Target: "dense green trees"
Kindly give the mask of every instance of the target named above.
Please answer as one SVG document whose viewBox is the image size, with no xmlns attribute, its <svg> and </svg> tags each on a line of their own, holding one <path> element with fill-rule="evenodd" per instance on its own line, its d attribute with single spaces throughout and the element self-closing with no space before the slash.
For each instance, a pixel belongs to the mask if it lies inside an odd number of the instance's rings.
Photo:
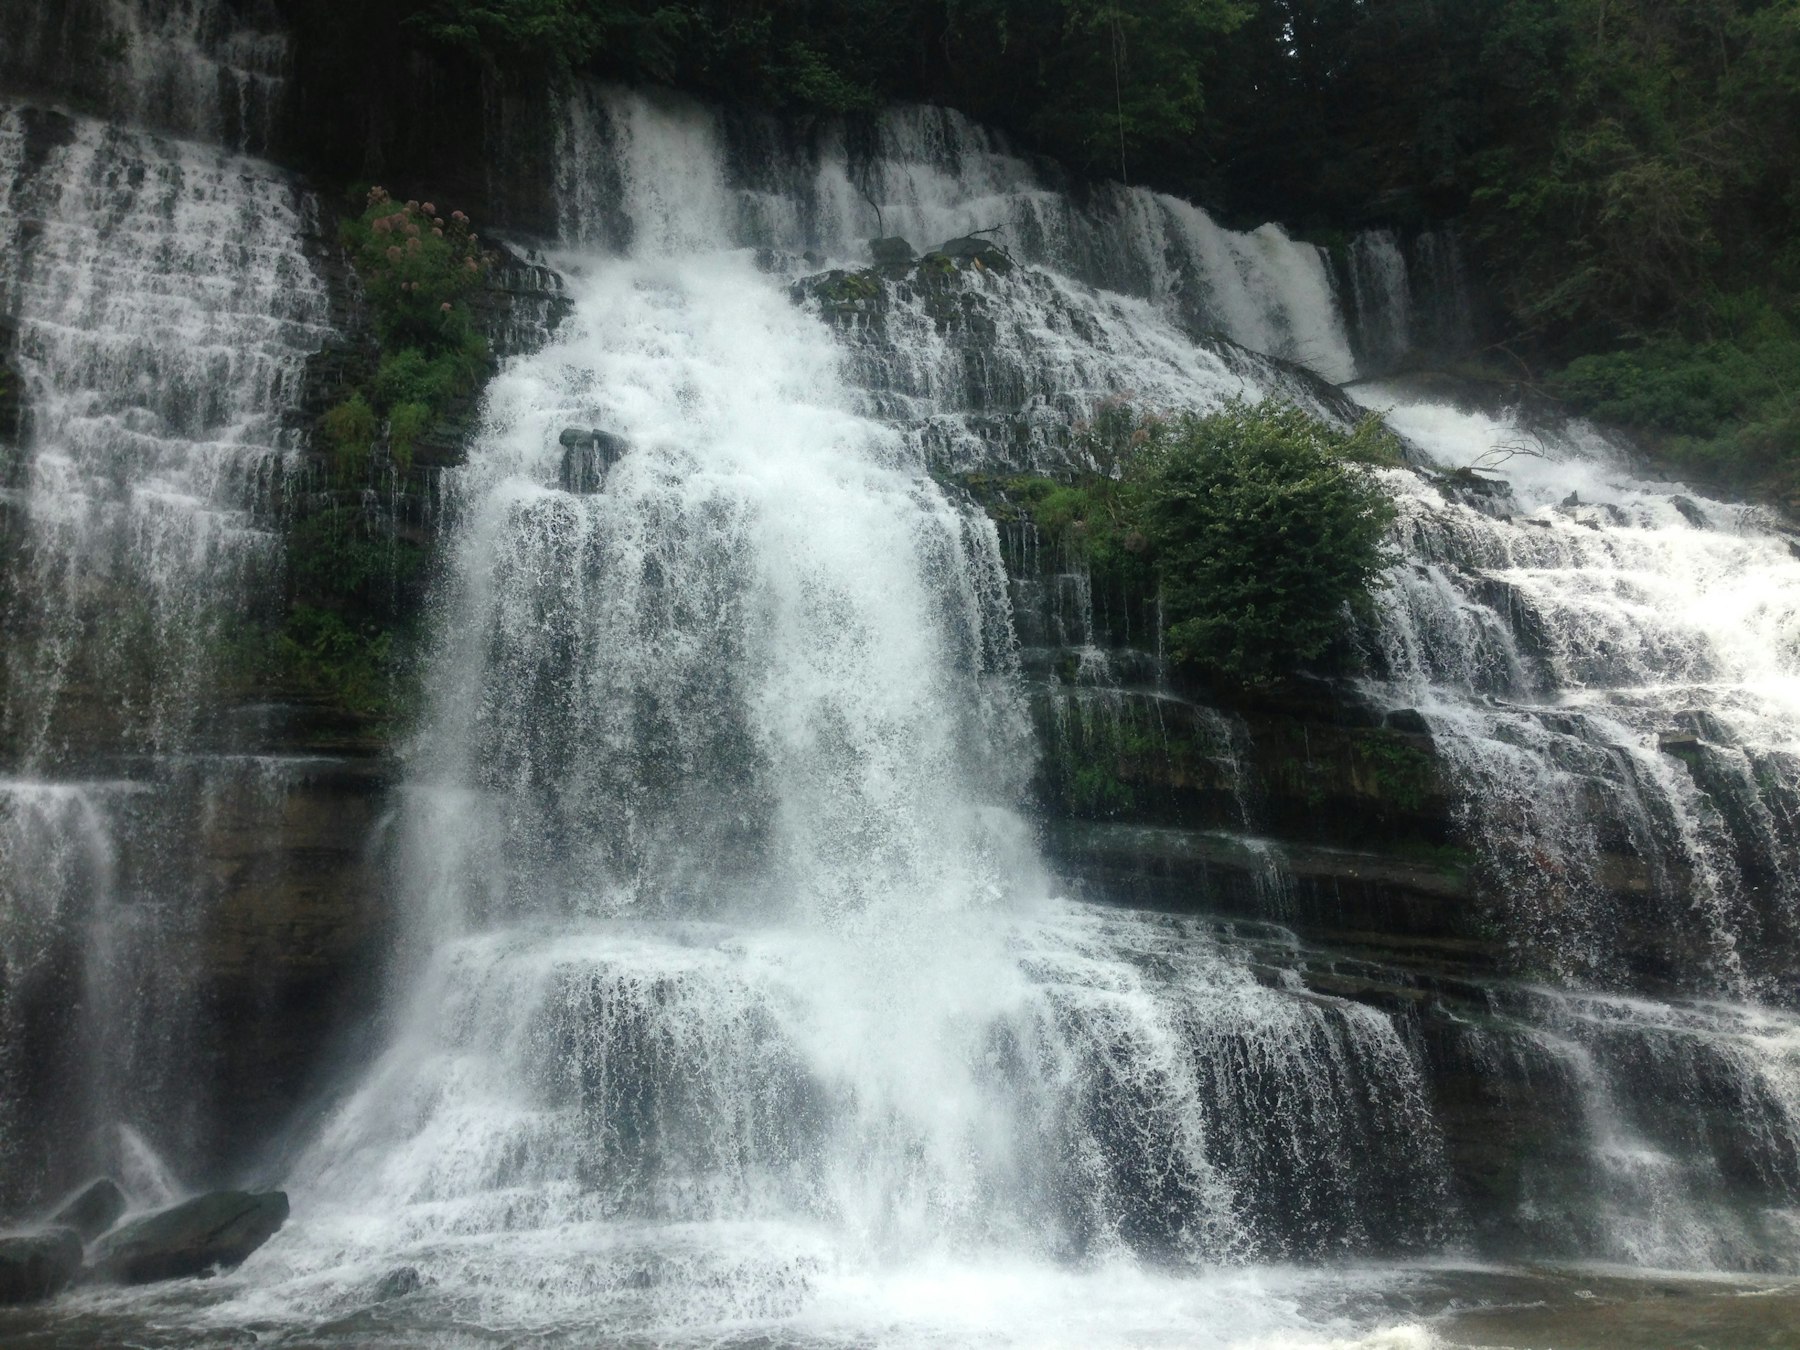
<svg viewBox="0 0 1800 1350">
<path fill-rule="evenodd" d="M 1686 466 L 1792 495 L 1800 485 L 1800 220 L 1800 6 L 1792 0 L 1516 0 L 1505 7 L 1492 41 L 1520 73 L 1520 116 L 1473 157 L 1477 180 L 1470 205 L 1487 275 L 1517 329 L 1555 371 L 1552 385 L 1580 406 L 1648 433 Z"/>
<path fill-rule="evenodd" d="M 417 0 L 406 22 L 428 38 L 516 63 L 545 63 L 676 84 L 781 108 L 837 112 L 869 108 L 888 98 L 933 98 L 1012 127 L 1079 167 L 1114 172 L 1135 153 L 1161 153 L 1194 135 L 1204 103 L 1204 59 L 1215 41 L 1245 20 L 1250 7 L 1237 0 Z"/>
</svg>

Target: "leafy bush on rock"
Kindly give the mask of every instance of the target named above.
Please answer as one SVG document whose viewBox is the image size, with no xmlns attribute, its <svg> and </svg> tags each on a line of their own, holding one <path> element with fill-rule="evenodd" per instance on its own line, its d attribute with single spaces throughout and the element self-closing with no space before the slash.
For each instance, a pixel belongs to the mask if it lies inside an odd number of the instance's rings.
<svg viewBox="0 0 1800 1350">
<path fill-rule="evenodd" d="M 1346 613 L 1365 605 L 1379 574 L 1391 559 L 1383 541 L 1396 513 L 1388 493 L 1366 466 L 1396 459 L 1393 439 L 1372 417 L 1350 432 L 1335 428 L 1292 406 L 1270 402 L 1257 405 L 1234 404 L 1210 416 L 1176 418 L 1131 462 L 1128 472 L 1138 495 L 1137 522 L 1153 553 L 1164 615 L 1166 650 L 1176 661 L 1242 679 L 1260 679 L 1321 656 L 1345 627 Z"/>
</svg>

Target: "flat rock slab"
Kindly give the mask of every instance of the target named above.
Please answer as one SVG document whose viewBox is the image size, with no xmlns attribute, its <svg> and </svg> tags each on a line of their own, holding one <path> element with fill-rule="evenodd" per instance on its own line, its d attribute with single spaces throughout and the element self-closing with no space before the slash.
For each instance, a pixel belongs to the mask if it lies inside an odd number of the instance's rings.
<svg viewBox="0 0 1800 1350">
<path fill-rule="evenodd" d="M 101 1239 L 93 1251 L 92 1270 L 97 1278 L 120 1283 L 134 1284 L 201 1275 L 238 1265 L 280 1228 L 290 1213 L 286 1193 L 214 1192 L 128 1222 Z"/>
<path fill-rule="evenodd" d="M 27 1235 L 0 1237 L 0 1306 L 23 1304 L 49 1298 L 70 1283 L 81 1267 L 83 1248 L 81 1238 L 71 1229 L 60 1228 Z"/>
</svg>

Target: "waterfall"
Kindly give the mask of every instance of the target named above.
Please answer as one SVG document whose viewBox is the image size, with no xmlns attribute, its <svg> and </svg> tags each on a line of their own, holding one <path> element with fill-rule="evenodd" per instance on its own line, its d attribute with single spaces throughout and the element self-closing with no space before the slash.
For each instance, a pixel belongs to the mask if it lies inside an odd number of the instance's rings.
<svg viewBox="0 0 1800 1350">
<path fill-rule="evenodd" d="M 384 1035 L 259 1164 L 292 1193 L 294 1220 L 242 1268 L 203 1289 L 81 1293 L 83 1314 L 431 1345 L 479 1334 L 545 1342 L 1312 1346 L 1394 1323 L 1393 1277 L 1342 1263 L 1459 1255 L 1492 1230 L 1480 1190 L 1500 1164 L 1455 1156 L 1458 1112 L 1536 1135 L 1493 1252 L 1694 1268 L 1791 1270 L 1800 1217 L 1800 857 L 1799 561 L 1775 519 L 1642 474 L 1625 450 L 1583 423 L 1373 375 L 1468 340 L 1472 306 L 1451 235 L 1363 234 L 1330 253 L 1273 225 L 1240 232 L 1146 188 L 1072 184 L 955 113 L 917 107 L 808 131 L 662 94 L 575 85 L 557 93 L 555 271 L 570 307 L 542 344 L 511 343 L 446 496 L 423 712 L 394 797 L 333 758 L 264 753 L 219 682 L 236 625 L 268 591 L 304 362 L 333 335 L 306 194 L 252 151 L 279 96 L 283 47 L 216 4 L 92 0 L 0 20 L 54 86 L 68 45 L 118 33 L 114 121 L 9 104 L 0 113 L 0 310 L 28 414 L 20 455 L 0 479 L 8 647 L 0 655 L 0 1206 L 23 1213 L 95 1167 L 116 1172 L 144 1207 L 210 1183 L 205 1065 L 232 1055 L 233 1019 L 288 1014 L 215 999 L 212 966 L 250 983 L 269 942 L 313 953 L 307 931 L 234 931 L 219 902 L 321 866 L 315 833 L 272 862 L 246 843 L 288 812 L 295 782 L 338 774 L 330 809 L 370 798 L 355 885 L 398 911 L 356 939 L 394 964 Z M 1201 706 L 1168 676 L 1154 603 L 1111 594 L 1022 520 L 990 520 L 965 477 L 1086 468 L 1073 428 L 1112 400 L 1199 411 L 1272 396 L 1343 424 L 1378 410 L 1405 440 L 1395 547 L 1342 712 L 1431 745 L 1445 788 L 1473 880 L 1404 903 L 1479 905 L 1496 939 L 1374 949 L 1354 890 L 1318 938 L 1315 844 L 1271 837 L 1251 715 Z M 1111 783 L 1061 770 L 1148 745 L 1178 770 L 1121 831 L 1192 861 L 1179 914 L 1059 871 L 1053 826 L 1092 823 Z M 881 234 L 926 250 L 978 231 L 1006 246 L 1013 268 L 833 291 Z M 1217 798 L 1218 834 L 1183 828 L 1175 789 Z M 587 455 L 600 430 L 628 447 L 610 466 Z M 1033 790 L 1071 819 L 1033 821 Z"/>
<path fill-rule="evenodd" d="M 1789 655 L 1800 614 L 1800 568 L 1783 534 L 1756 509 L 1709 500 L 1678 484 L 1642 480 L 1621 452 L 1592 431 L 1405 400 L 1406 389 L 1365 386 L 1357 391 L 1451 475 L 1440 489 L 1412 474 L 1398 475 L 1408 560 L 1382 595 L 1385 617 L 1376 640 L 1387 677 L 1371 688 L 1382 703 L 1420 708 L 1465 782 L 1471 822 L 1503 892 L 1517 904 L 1511 931 L 1557 974 L 1607 983 L 1635 977 L 1620 965 L 1620 926 L 1661 928 L 1665 984 L 1793 1004 L 1788 973 L 1800 939 L 1800 898 L 1785 821 L 1800 789 L 1800 682 Z M 1455 472 L 1493 467 L 1496 490 Z"/>
<path fill-rule="evenodd" d="M 1406 357 L 1413 348 L 1413 320 L 1408 267 L 1393 231 L 1368 231 L 1355 237 L 1348 248 L 1349 300 L 1355 312 L 1360 364 L 1376 370 L 1389 368 Z"/>
<path fill-rule="evenodd" d="M 14 632 L 28 635 L 7 654 L 6 734 L 22 746 L 26 764 L 43 764 L 101 741 L 85 723 L 125 724 L 127 739 L 162 746 L 180 738 L 200 714 L 192 695 L 209 672 L 222 630 L 265 578 L 276 538 L 253 512 L 280 466 L 283 414 L 296 398 L 304 359 L 327 335 L 324 293 L 300 247 L 303 203 L 284 179 L 246 159 L 89 120 L 17 108 L 0 113 L 0 234 L 8 240 L 0 288 L 16 324 L 15 348 L 31 423 L 22 483 L 12 490 L 26 581 L 13 603 Z"/>
<path fill-rule="evenodd" d="M 1800 897 L 1792 823 L 1800 789 L 1800 676 L 1793 649 L 1800 622 L 1800 560 L 1768 514 L 1641 476 L 1625 453 L 1589 427 L 1422 400 L 1404 385 L 1358 387 L 1356 397 L 1383 411 L 1445 477 L 1395 473 L 1406 557 L 1379 598 L 1384 617 L 1372 638 L 1382 675 L 1366 686 L 1377 705 L 1418 709 L 1459 783 L 1463 829 L 1504 912 L 1499 917 L 1521 968 L 1612 994 L 1537 994 L 1521 1014 L 1566 1077 L 1586 1124 L 1590 1188 L 1580 1210 L 1550 1198 L 1543 1208 L 1611 1258 L 1678 1267 L 1786 1262 L 1800 1205 L 1800 1044 L 1792 972 L 1800 947 Z M 1659 1108 L 1680 1100 L 1690 1117 L 1671 1122 Z"/>
<path fill-rule="evenodd" d="M 1225 230 L 1192 204 L 1164 194 L 1107 184 L 1083 202 L 988 130 L 949 110 L 925 107 L 893 109 L 878 120 L 867 145 L 847 144 L 841 129 L 828 131 L 808 151 L 798 154 L 778 122 L 752 116 L 730 117 L 687 103 L 585 88 L 569 96 L 559 149 L 561 225 L 565 241 L 622 247 L 640 234 L 667 239 L 672 231 L 696 231 L 708 241 L 768 250 L 798 264 L 866 265 L 866 240 L 883 233 L 904 237 L 921 251 L 976 230 L 990 232 L 1020 260 L 1050 269 L 1037 279 L 1050 303 L 1072 290 L 1120 315 L 1112 330 L 1143 325 L 1146 310 L 1161 317 L 1151 341 L 1178 341 L 1162 359 L 1204 363 L 1221 359 L 1203 339 L 1222 338 L 1252 352 L 1297 362 L 1334 381 L 1354 378 L 1356 366 L 1323 251 L 1269 224 L 1247 234 Z M 643 211 L 621 210 L 618 197 L 634 182 L 642 185 Z M 1218 376 L 1190 375 L 1188 385 L 1217 386 Z M 1007 315 L 1030 332 L 1039 315 Z"/>
<path fill-rule="evenodd" d="M 118 121 L 250 152 L 267 151 L 282 96 L 288 44 L 284 33 L 252 25 L 230 0 L 71 0 L 58 4 L 14 4 L 0 18 L 0 84 L 55 101 L 66 101 Z"/>
<path fill-rule="evenodd" d="M 1018 809 L 1030 755 L 996 527 L 932 480 L 915 428 L 875 417 L 854 356 L 765 256 L 807 241 L 778 231 L 746 247 L 733 232 L 750 207 L 803 231 L 798 204 L 734 186 L 726 134 L 711 112 L 613 93 L 602 133 L 576 113 L 564 204 L 612 199 L 613 235 L 576 234 L 556 260 L 574 305 L 550 346 L 502 371 L 452 493 L 455 527 L 424 729 L 404 828 L 410 960 L 396 1038 L 297 1163 L 288 1183 L 309 1217 L 258 1255 L 253 1278 L 264 1304 L 309 1317 L 356 1305 L 394 1268 L 412 1267 L 429 1289 L 428 1326 L 469 1318 L 541 1332 L 672 1337 L 737 1326 L 850 1327 L 953 1268 L 1049 1290 L 1068 1277 L 1116 1303 L 1142 1262 L 1200 1273 L 1262 1258 L 1424 1248 L 1450 1232 L 1443 1176 L 1417 1051 L 1387 1012 L 1262 983 L 1247 956 L 1196 921 L 1088 907 L 1055 897 Z M 606 428 L 631 447 L 599 485 L 566 471 L 565 428 Z M 1179 1322 L 1207 1344 L 1282 1325 L 1278 1309 L 1245 1309 L 1215 1333 L 1194 1307 Z M 1156 314 L 1060 281 L 1077 313 L 1121 326 Z M 1244 375 L 1202 364 L 1207 391 L 1243 389 Z M 970 1335 L 983 1314 L 945 1308 L 947 1335 Z M 1008 1334 L 1059 1334 L 1040 1311 Z M 1185 372 L 1170 317 L 1155 340 Z"/>
<path fill-rule="evenodd" d="M 240 727 L 227 727 L 224 691 L 248 616 L 279 579 L 280 537 L 273 513 L 305 362 L 330 333 L 325 292 L 304 252 L 311 207 L 289 176 L 253 158 L 112 121 L 4 101 L 0 106 L 0 350 L 25 412 L 17 451 L 0 460 L 0 618 L 7 636 L 0 654 L 0 927 L 4 1194 L 9 1207 L 35 1205 L 98 1168 L 151 1176 L 133 1157 L 170 1149 L 198 1181 L 214 1103 L 194 1077 L 217 1059 L 219 1039 L 194 953 L 213 951 L 212 902 L 247 881 L 239 862 L 220 858 L 212 807 L 227 796 L 247 811 Z M 106 102 L 121 118 L 168 124 L 231 143 L 257 138 L 223 123 L 253 117 L 249 75 L 229 116 L 200 86 L 230 82 L 195 55 L 203 48 L 225 60 L 257 43 L 227 26 L 224 5 L 10 7 L 4 26 L 31 30 L 6 56 L 34 55 L 50 80 L 64 45 L 91 39 L 90 19 L 128 31 Z"/>
</svg>

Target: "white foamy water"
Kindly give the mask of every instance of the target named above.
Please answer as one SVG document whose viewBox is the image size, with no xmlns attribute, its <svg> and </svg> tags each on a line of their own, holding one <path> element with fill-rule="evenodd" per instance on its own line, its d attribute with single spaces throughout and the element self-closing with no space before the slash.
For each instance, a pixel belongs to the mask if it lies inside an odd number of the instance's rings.
<svg viewBox="0 0 1800 1350">
<path fill-rule="evenodd" d="M 300 248 L 302 202 L 291 185 L 257 162 L 83 118 L 10 107 L 0 112 L 0 238 L 31 228 L 33 244 L 0 253 L 0 289 L 18 320 L 17 361 L 31 418 L 25 479 L 15 504 L 27 558 L 12 621 L 16 641 L 5 720 L 32 767 L 55 761 L 70 730 L 59 724 L 64 700 L 101 702 L 101 717 L 125 716 L 149 742 L 166 744 L 194 715 L 193 688 L 214 654 L 221 627 L 232 621 L 278 554 L 276 537 L 251 512 L 280 465 L 281 415 L 297 395 L 304 359 L 327 335 L 324 292 Z M 48 145 L 28 162 L 27 145 Z"/>
<path fill-rule="evenodd" d="M 1476 833 L 1509 852 L 1493 864 L 1513 877 L 1522 940 L 1543 942 L 1567 974 L 1606 978 L 1618 916 L 1600 898 L 1606 854 L 1628 852 L 1646 872 L 1647 906 L 1662 904 L 1687 977 L 1724 992 L 1773 992 L 1800 924 L 1800 894 L 1787 819 L 1800 788 L 1800 560 L 1767 514 L 1639 476 L 1623 453 L 1588 428 L 1542 425 L 1411 400 L 1403 387 L 1359 386 L 1356 392 L 1444 469 L 1491 468 L 1508 495 L 1454 500 L 1399 473 L 1407 563 L 1393 573 L 1378 641 L 1389 678 L 1372 689 L 1381 702 L 1421 708 L 1462 777 Z M 1739 944 L 1754 932 L 1766 951 L 1744 951 Z"/>
<path fill-rule="evenodd" d="M 1216 334 L 1258 352 L 1305 364 L 1330 380 L 1350 379 L 1358 370 L 1321 248 L 1291 238 L 1273 223 L 1251 232 L 1226 231 L 1191 203 L 1147 190 L 1102 185 L 1082 205 L 994 134 L 949 110 L 926 107 L 893 109 L 876 124 L 872 154 L 854 153 L 829 129 L 815 152 L 800 155 L 781 141 L 776 124 L 732 118 L 690 103 L 607 90 L 584 90 L 569 97 L 559 161 L 562 237 L 573 242 L 666 249 L 674 241 L 765 247 L 852 268 L 867 265 L 866 241 L 879 234 L 900 235 L 922 252 L 974 231 L 987 231 L 1021 260 L 1044 264 L 1067 278 L 1145 300 L 1166 320 L 1191 335 Z"/>
<path fill-rule="evenodd" d="M 1355 389 L 1440 470 L 1478 470 L 1506 491 L 1443 490 L 1397 472 L 1406 560 L 1393 572 L 1376 640 L 1386 677 L 1368 685 L 1376 703 L 1423 712 L 1460 793 L 1466 833 L 1504 907 L 1502 921 L 1524 967 L 1625 990 L 1643 983 L 1790 1005 L 1800 897 L 1792 821 L 1800 780 L 1800 559 L 1770 514 L 1645 477 L 1624 452 L 1590 428 L 1421 400 L 1403 384 Z M 1583 1244 L 1614 1259 L 1660 1267 L 1733 1268 L 1786 1258 L 1800 1145 L 1800 1054 L 1792 1013 L 1735 1002 L 1689 1005 L 1636 998 L 1544 993 L 1524 1018 L 1580 1102 L 1592 1173 Z M 1712 1126 L 1671 1120 L 1659 1103 L 1718 1108 L 1744 1138 L 1734 1143 Z M 1731 1198 L 1748 1168 L 1764 1198 L 1748 1207 Z"/>
<path fill-rule="evenodd" d="M 531 1334 L 680 1340 L 755 1333 L 813 1343 L 1311 1344 L 1334 1333 L 1307 1293 L 1268 1297 L 1262 1277 L 1207 1274 L 1251 1260 L 1428 1243 L 1446 1220 L 1443 1178 L 1417 1055 L 1384 1012 L 1264 987 L 1246 961 L 1196 922 L 1094 909 L 1054 899 L 1017 808 L 1028 751 L 995 527 L 928 477 L 918 440 L 872 417 L 832 331 L 719 232 L 734 198 L 710 121 L 634 100 L 613 109 L 631 148 L 594 166 L 622 182 L 632 248 L 560 257 L 575 307 L 551 346 L 502 373 L 456 491 L 458 528 L 408 829 L 411 971 L 396 1039 L 288 1175 L 297 1219 L 246 1266 L 222 1315 L 317 1319 L 364 1308 L 381 1279 L 404 1266 L 425 1282 L 414 1317 L 470 1319 Z M 570 492 L 563 429 L 607 428 L 631 445 L 598 493 Z M 1077 288 L 1078 306 L 1116 303 Z"/>
</svg>

